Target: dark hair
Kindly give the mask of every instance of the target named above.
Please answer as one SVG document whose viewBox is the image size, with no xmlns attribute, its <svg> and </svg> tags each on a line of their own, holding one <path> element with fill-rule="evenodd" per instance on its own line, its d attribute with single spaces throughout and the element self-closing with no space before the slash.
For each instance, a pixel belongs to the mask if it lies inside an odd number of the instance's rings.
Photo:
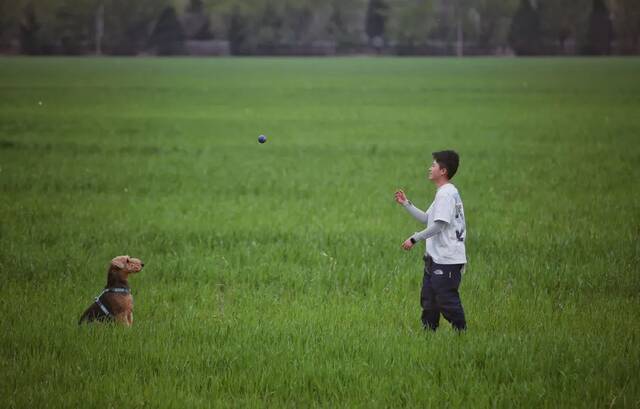
<svg viewBox="0 0 640 409">
<path fill-rule="evenodd" d="M 433 152 L 432 155 L 434 159 L 438 164 L 441 168 L 445 168 L 447 171 L 447 176 L 449 180 L 453 178 L 457 171 L 459 164 L 459 155 L 455 151 L 451 150 L 445 150 L 443 151 Z"/>
</svg>

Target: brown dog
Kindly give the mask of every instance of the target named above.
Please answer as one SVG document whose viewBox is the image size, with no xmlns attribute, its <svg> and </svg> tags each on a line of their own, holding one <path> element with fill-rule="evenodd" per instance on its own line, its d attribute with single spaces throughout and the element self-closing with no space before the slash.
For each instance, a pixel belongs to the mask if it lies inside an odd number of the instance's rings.
<svg viewBox="0 0 640 409">
<path fill-rule="evenodd" d="M 131 326 L 133 322 L 133 298 L 131 294 L 128 282 L 128 276 L 132 273 L 137 273 L 141 271 L 144 265 L 141 260 L 127 256 L 118 256 L 112 260 L 108 271 L 107 284 L 101 294 L 96 298 L 94 303 L 82 314 L 79 323 L 96 321 L 115 321 L 126 325 Z"/>
</svg>

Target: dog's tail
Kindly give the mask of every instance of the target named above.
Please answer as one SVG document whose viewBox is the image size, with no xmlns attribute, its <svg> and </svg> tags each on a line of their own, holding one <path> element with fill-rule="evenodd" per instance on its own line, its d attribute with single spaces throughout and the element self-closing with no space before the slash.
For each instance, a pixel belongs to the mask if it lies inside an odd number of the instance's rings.
<svg viewBox="0 0 640 409">
<path fill-rule="evenodd" d="M 78 325 L 80 325 L 84 323 L 88 323 L 92 320 L 90 320 L 91 311 L 91 307 L 89 307 L 81 316 L 78 322 Z"/>
</svg>

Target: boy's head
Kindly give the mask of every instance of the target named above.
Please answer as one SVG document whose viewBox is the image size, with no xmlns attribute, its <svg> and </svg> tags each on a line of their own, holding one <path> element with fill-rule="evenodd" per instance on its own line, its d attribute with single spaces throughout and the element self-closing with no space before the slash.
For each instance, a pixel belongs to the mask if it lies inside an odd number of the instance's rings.
<svg viewBox="0 0 640 409">
<path fill-rule="evenodd" d="M 459 161 L 459 156 L 455 151 L 449 150 L 442 151 L 434 152 L 432 154 L 434 160 L 430 170 L 429 179 L 435 181 L 442 178 L 446 178 L 446 180 L 452 179 L 458 169 Z"/>
</svg>

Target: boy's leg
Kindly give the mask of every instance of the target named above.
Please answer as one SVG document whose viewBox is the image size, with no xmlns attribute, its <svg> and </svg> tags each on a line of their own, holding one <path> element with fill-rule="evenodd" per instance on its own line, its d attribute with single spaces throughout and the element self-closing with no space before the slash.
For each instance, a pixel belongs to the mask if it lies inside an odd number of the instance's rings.
<svg viewBox="0 0 640 409">
<path fill-rule="evenodd" d="M 421 293 L 421 298 L 422 314 L 421 318 L 424 328 L 435 331 L 439 325 L 440 315 L 440 310 L 436 299 L 436 295 L 432 283 L 432 276 L 430 270 L 432 262 L 430 258 L 425 258 L 425 265 L 423 283 Z"/>
<path fill-rule="evenodd" d="M 433 282 L 433 287 L 436 294 L 436 300 L 440 310 L 445 319 L 450 322 L 456 330 L 466 330 L 466 320 L 458 289 L 461 281 L 462 265 L 439 265 L 434 269 Z"/>
</svg>

